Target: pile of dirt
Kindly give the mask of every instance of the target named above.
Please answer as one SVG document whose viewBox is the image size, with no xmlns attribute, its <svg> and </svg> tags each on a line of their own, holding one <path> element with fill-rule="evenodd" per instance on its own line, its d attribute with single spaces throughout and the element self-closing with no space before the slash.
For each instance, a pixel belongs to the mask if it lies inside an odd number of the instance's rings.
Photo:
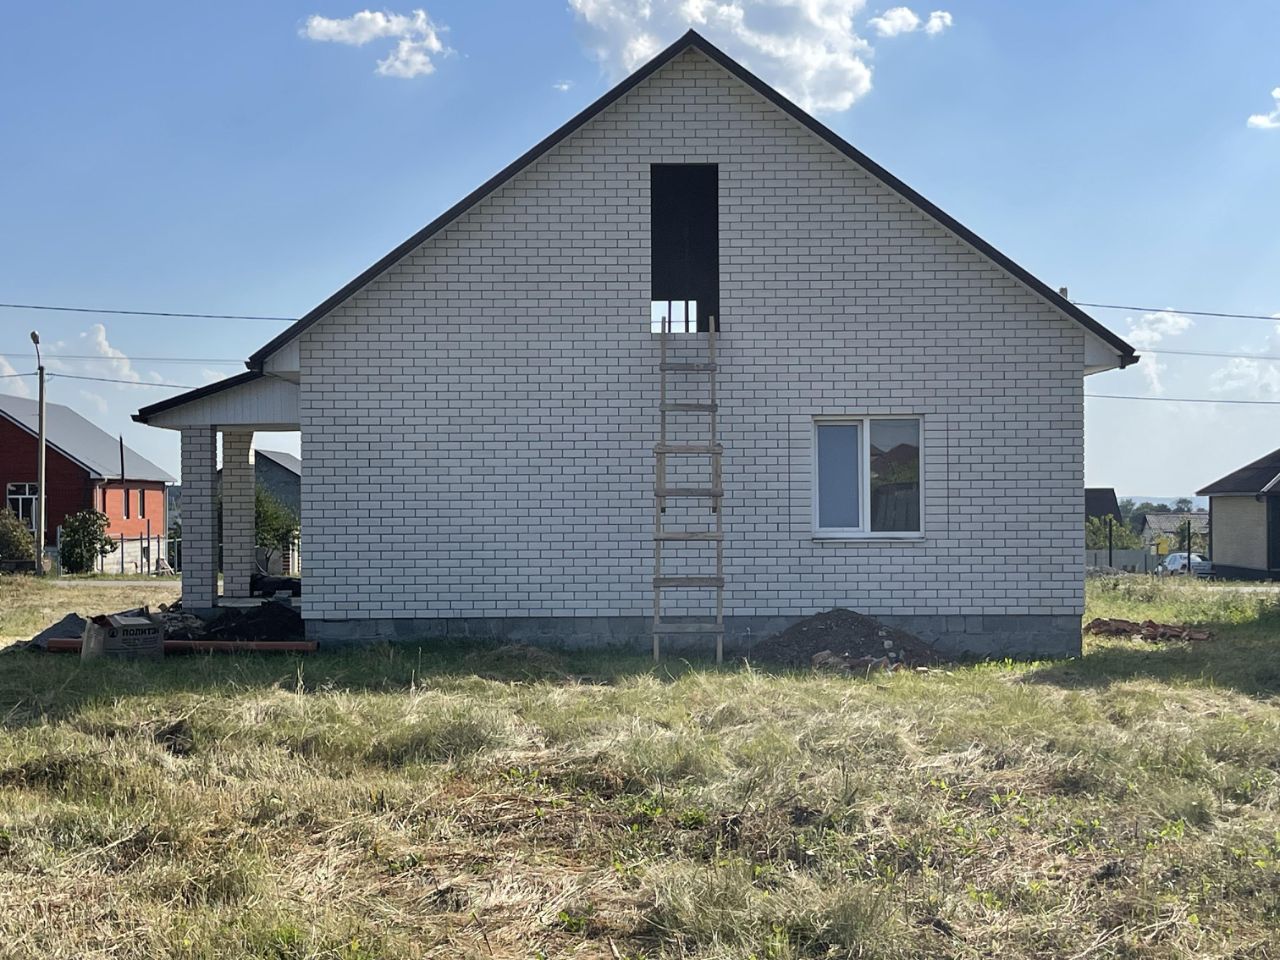
<svg viewBox="0 0 1280 960">
<path fill-rule="evenodd" d="M 474 651 L 464 659 L 468 669 L 481 676 L 499 679 L 521 678 L 526 679 L 561 679 L 569 675 L 561 658 L 555 652 L 525 644 L 508 644 L 491 649 Z"/>
<path fill-rule="evenodd" d="M 204 637 L 198 639 L 233 641 L 295 641 L 304 639 L 304 627 L 301 613 L 290 604 L 282 602 L 267 602 L 258 606 L 243 608 L 230 607 L 224 608 L 217 618 L 207 624 Z"/>
<path fill-rule="evenodd" d="M 932 646 L 909 632 L 888 626 L 875 619 L 844 608 L 835 608 L 806 618 L 757 645 L 750 656 L 753 661 L 796 667 L 810 667 L 847 672 L 864 672 L 876 669 L 893 669 L 900 665 L 913 667 L 937 664 L 943 659 Z"/>
<path fill-rule="evenodd" d="M 1210 631 L 1182 625 L 1158 623 L 1149 619 L 1140 623 L 1122 619 L 1095 618 L 1084 627 L 1086 633 L 1097 635 L 1139 637 L 1150 642 L 1174 640 L 1203 642 L 1212 639 Z"/>
</svg>

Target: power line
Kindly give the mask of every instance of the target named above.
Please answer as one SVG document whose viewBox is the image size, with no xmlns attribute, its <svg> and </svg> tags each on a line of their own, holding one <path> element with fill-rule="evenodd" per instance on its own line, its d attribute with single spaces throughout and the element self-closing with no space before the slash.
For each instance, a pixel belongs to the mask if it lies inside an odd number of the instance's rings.
<svg viewBox="0 0 1280 960">
<path fill-rule="evenodd" d="M 109 378 L 51 372 L 46 375 L 51 379 L 61 378 L 101 382 L 126 384 L 141 387 L 162 387 L 188 390 L 199 389 L 195 386 L 169 383 L 160 383 L 114 378 Z"/>
<path fill-rule="evenodd" d="M 219 319 L 263 321 L 294 322 L 297 318 L 257 315 L 236 315 L 205 313 L 196 313 L 77 307 L 33 304 L 0 303 L 0 308 L 99 314 L 172 318 Z"/>
<path fill-rule="evenodd" d="M 243 364 L 243 359 L 146 356 L 139 356 L 129 355 L 122 357 L 108 357 L 100 355 L 45 354 L 49 358 L 89 361 L 108 362 L 117 362 L 123 360 L 131 362 L 189 363 L 208 364 Z"/>
<path fill-rule="evenodd" d="M 1189 316 L 1195 316 L 1217 318 L 1250 319 L 1269 320 L 1275 322 L 1280 322 L 1280 317 L 1268 315 L 1182 310 L 1167 307 L 1151 307 L 1105 304 L 1070 301 L 1077 306 L 1101 309 L 1108 309 L 1152 313 L 1171 313 Z"/>
<path fill-rule="evenodd" d="M 1275 361 L 1280 361 L 1280 355 L 1270 354 L 1238 353 L 1168 349 L 1145 349 L 1140 351 L 1144 355 L 1166 355 L 1170 354 L 1188 356 L 1231 358 L 1251 359 Z"/>
<path fill-rule="evenodd" d="M 1268 405 L 1280 405 L 1280 400 L 1215 399 L 1211 398 L 1187 398 L 1151 396 L 1116 395 L 1087 393 L 1083 395 L 1088 398 L 1142 401 L 1152 401 L 1182 403 L 1211 403 Z"/>
</svg>

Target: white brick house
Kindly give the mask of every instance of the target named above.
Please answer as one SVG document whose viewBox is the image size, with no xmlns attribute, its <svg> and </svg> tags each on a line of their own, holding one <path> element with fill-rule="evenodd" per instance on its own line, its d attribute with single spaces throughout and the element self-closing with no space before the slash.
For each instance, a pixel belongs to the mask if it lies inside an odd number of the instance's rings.
<svg viewBox="0 0 1280 960">
<path fill-rule="evenodd" d="M 1078 650 L 1082 606 L 1083 376 L 1136 361 L 1131 347 L 887 173 L 692 32 L 253 355 L 246 374 L 141 410 L 137 420 L 182 431 L 183 484 L 201 491 L 214 468 L 212 438 L 221 429 L 239 460 L 251 430 L 300 428 L 308 468 L 303 478 L 304 618 L 320 641 L 452 635 L 507 636 L 572 643 L 646 642 L 652 603 L 655 441 L 658 435 L 658 338 L 651 333 L 651 168 L 656 164 L 713 164 L 718 176 L 719 432 L 723 456 L 725 605 L 730 646 L 836 604 L 897 622 L 950 647 L 978 652 L 1065 653 Z M 182 593 L 189 605 L 215 602 L 212 514 L 190 513 Z M 908 479 L 894 489 L 909 508 L 892 530 L 877 528 L 876 464 L 893 441 Z M 239 549 L 224 546 L 227 594 L 248 588 Z M 237 544 L 246 535 L 235 511 L 236 495 L 223 500 Z"/>
</svg>

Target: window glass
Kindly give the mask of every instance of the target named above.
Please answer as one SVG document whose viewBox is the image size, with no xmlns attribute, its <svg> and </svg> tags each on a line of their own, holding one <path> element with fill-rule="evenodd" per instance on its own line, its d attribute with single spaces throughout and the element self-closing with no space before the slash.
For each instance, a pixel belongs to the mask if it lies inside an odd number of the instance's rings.
<svg viewBox="0 0 1280 960">
<path fill-rule="evenodd" d="M 920 422 L 914 419 L 875 419 L 870 422 L 869 434 L 870 444 L 870 527 L 872 531 L 891 532 L 920 531 Z"/>
<path fill-rule="evenodd" d="M 818 504 L 818 527 L 824 529 L 857 529 L 860 525 L 860 497 L 861 427 L 853 423 L 820 423 L 817 427 Z"/>
</svg>

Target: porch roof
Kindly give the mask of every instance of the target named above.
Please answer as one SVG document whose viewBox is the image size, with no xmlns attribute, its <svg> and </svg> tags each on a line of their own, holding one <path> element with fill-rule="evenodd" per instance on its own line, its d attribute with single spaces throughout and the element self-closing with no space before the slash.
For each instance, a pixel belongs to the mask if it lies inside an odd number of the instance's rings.
<svg viewBox="0 0 1280 960">
<path fill-rule="evenodd" d="M 137 422 L 168 429 L 205 426 L 273 431 L 300 430 L 298 407 L 298 383 L 257 370 L 251 370 L 142 408 L 132 417 Z"/>
</svg>

